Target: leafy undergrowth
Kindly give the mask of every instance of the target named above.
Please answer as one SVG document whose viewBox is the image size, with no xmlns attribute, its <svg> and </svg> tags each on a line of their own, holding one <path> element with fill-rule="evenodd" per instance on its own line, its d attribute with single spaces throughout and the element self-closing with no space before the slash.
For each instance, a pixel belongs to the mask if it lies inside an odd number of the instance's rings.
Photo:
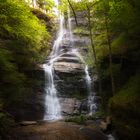
<svg viewBox="0 0 140 140">
<path fill-rule="evenodd" d="M 15 123 L 13 118 L 11 118 L 13 117 L 8 114 L 1 112 L 0 113 L 0 140 L 1 138 L 4 139 L 8 136 L 9 132 L 9 131 L 11 128 Z"/>
<path fill-rule="evenodd" d="M 136 75 L 131 78 L 130 78 L 128 82 L 120 92 L 110 99 L 110 103 L 109 106 L 111 114 L 115 124 L 116 124 L 117 130 L 119 134 L 120 138 L 126 137 L 129 140 L 139 139 L 140 127 L 140 119 L 139 121 L 140 115 L 140 108 L 139 110 L 140 104 L 140 87 L 139 89 L 140 81 L 140 74 L 136 74 Z"/>
<path fill-rule="evenodd" d="M 78 124 L 84 124 L 87 119 L 88 118 L 84 115 L 79 115 L 81 116 L 76 116 L 70 117 L 65 119 L 66 122 L 74 122 Z"/>
<path fill-rule="evenodd" d="M 87 122 L 85 121 L 91 120 L 95 120 L 105 118 L 106 116 L 105 112 L 102 110 L 97 111 L 94 115 L 90 116 L 84 115 L 83 114 L 75 116 L 69 117 L 65 119 L 65 122 L 74 122 L 78 124 L 84 124 Z"/>
</svg>

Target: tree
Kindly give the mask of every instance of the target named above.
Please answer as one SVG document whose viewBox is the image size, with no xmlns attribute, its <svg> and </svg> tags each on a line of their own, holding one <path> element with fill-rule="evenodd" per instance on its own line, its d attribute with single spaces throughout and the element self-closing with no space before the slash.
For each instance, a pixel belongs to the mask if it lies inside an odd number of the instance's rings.
<svg viewBox="0 0 140 140">
<path fill-rule="evenodd" d="M 111 80 L 112 94 L 113 96 L 115 93 L 115 86 L 113 73 L 112 60 L 112 53 L 111 42 L 109 30 L 108 24 L 109 22 L 108 13 L 109 9 L 107 8 L 109 8 L 109 4 L 108 1 L 105 1 L 103 0 L 104 10 L 104 16 L 105 22 L 104 22 L 106 30 L 107 44 L 108 44 L 109 52 L 109 62 L 110 76 Z"/>
<path fill-rule="evenodd" d="M 78 26 L 78 23 L 76 13 L 71 0 L 67 0 L 69 4 L 69 6 L 71 9 L 73 13 L 75 20 L 76 26 Z"/>
<path fill-rule="evenodd" d="M 37 19 L 31 12 L 29 7 L 26 5 L 24 1 L 14 0 L 11 1 L 7 0 L 6 1 L 0 0 L 0 12 L 0 24 L 0 72 L 1 76 L 0 83 L 1 93 L 0 91 L 0 96 L 4 97 L 9 101 L 11 101 L 10 97 L 11 98 L 15 100 L 21 98 L 17 98 L 21 95 L 21 96 L 25 94 L 25 88 L 27 85 L 28 81 L 28 77 L 27 72 L 35 67 L 35 62 L 36 64 L 39 59 L 39 53 L 43 46 L 44 48 L 44 41 L 45 39 L 49 39 L 49 35 L 44 24 Z M 9 86 L 6 89 L 5 86 Z"/>
<path fill-rule="evenodd" d="M 83 0 L 75 4 L 77 9 L 77 10 L 84 11 L 85 11 L 86 14 L 85 15 L 87 19 L 88 23 L 88 27 L 90 35 L 90 40 L 93 53 L 94 60 L 93 58 L 96 68 L 99 82 L 99 94 L 103 93 L 102 92 L 101 83 L 101 79 L 99 67 L 96 53 L 96 48 L 93 37 L 93 26 L 94 24 L 92 18 L 93 20 L 92 14 L 93 16 L 93 10 L 94 6 L 98 3 L 98 0 L 93 1 Z"/>
</svg>

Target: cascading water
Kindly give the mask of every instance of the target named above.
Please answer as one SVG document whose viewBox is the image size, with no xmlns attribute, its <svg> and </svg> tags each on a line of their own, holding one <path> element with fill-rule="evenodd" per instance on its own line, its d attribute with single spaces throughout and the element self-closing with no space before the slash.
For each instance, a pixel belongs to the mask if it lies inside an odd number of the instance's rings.
<svg viewBox="0 0 140 140">
<path fill-rule="evenodd" d="M 60 19 L 59 24 L 59 30 L 57 38 L 54 43 L 53 49 L 50 56 L 52 57 L 50 58 L 54 58 L 58 56 L 59 54 L 60 56 L 60 45 L 62 41 L 63 37 L 65 33 L 64 26 L 64 16 L 60 14 L 59 17 L 59 21 Z"/>
<path fill-rule="evenodd" d="M 93 92 L 92 93 L 91 84 L 91 78 L 89 74 L 88 67 L 86 64 L 85 69 L 85 76 L 87 87 L 88 92 L 89 94 L 88 99 L 89 111 L 89 115 L 93 115 L 95 112 L 97 108 L 96 104 L 94 100 L 95 96 Z"/>
<path fill-rule="evenodd" d="M 85 77 L 87 85 L 87 89 L 90 94 L 91 94 L 91 77 L 89 76 L 88 67 L 86 64 L 85 69 L 85 75 L 86 73 Z"/>
<path fill-rule="evenodd" d="M 44 120 L 56 120 L 61 118 L 61 110 L 58 98 L 57 97 L 57 91 L 54 84 L 53 75 L 54 75 L 53 70 L 53 63 L 49 64 L 51 65 L 45 64 L 44 63 L 45 77 L 45 91 L 47 95 L 46 94 L 45 102 L 46 112 L 45 110 Z"/>
<path fill-rule="evenodd" d="M 85 70 L 84 68 L 85 74 L 85 78 L 87 87 L 88 95 L 89 93 L 88 99 L 89 113 L 89 115 L 92 115 L 96 112 L 97 108 L 96 104 L 94 100 L 95 96 L 93 90 L 92 92 L 91 83 L 91 78 L 89 74 L 88 68 L 88 64 L 87 66 L 83 58 L 78 51 L 78 50 L 73 48 L 71 52 L 75 54 L 81 61 L 82 62 L 85 64 Z"/>
<path fill-rule="evenodd" d="M 45 73 L 45 91 L 46 95 L 45 100 L 45 109 L 44 120 L 57 120 L 62 118 L 61 113 L 61 109 L 58 97 L 57 96 L 57 92 L 54 82 L 54 72 L 53 65 L 55 61 L 59 58 L 60 52 L 60 45 L 62 41 L 64 34 L 64 18 L 60 13 L 59 16 L 59 29 L 58 34 L 53 46 L 53 49 L 50 55 L 48 63 L 47 63 L 43 65 Z M 58 4 L 58 1 L 55 3 Z"/>
<path fill-rule="evenodd" d="M 45 101 L 45 109 L 44 120 L 57 120 L 62 118 L 61 113 L 61 109 L 58 97 L 57 96 L 57 90 L 55 86 L 54 79 L 54 63 L 60 59 L 63 54 L 73 54 L 78 58 L 80 59 L 83 64 L 85 64 L 85 78 L 87 86 L 88 94 L 89 92 L 88 104 L 90 109 L 90 113 L 88 114 L 93 114 L 94 110 L 96 109 L 96 105 L 94 102 L 94 98 L 93 94 L 91 90 L 91 79 L 88 71 L 88 67 L 85 63 L 84 59 L 83 58 L 80 54 L 78 50 L 79 49 L 74 48 L 73 41 L 74 43 L 71 22 L 70 14 L 70 10 L 68 10 L 68 25 L 66 30 L 64 27 L 64 18 L 62 14 L 58 13 L 57 14 L 59 18 L 59 30 L 55 41 L 54 42 L 53 48 L 48 60 L 46 64 L 44 64 L 45 78 L 45 90 L 46 94 Z M 65 41 L 69 44 L 66 52 L 64 51 L 65 49 L 65 45 L 63 44 Z M 59 4 L 57 0 L 56 4 Z M 59 11 L 57 8 L 56 11 Z"/>
</svg>

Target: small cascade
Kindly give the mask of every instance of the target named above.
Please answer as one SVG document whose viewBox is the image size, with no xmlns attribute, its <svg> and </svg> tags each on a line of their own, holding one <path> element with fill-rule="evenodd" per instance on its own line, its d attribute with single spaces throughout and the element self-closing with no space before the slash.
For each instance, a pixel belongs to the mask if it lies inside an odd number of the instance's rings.
<svg viewBox="0 0 140 140">
<path fill-rule="evenodd" d="M 96 112 L 97 108 L 96 104 L 94 100 L 95 96 L 93 91 L 92 93 L 91 84 L 91 78 L 89 74 L 88 67 L 86 64 L 85 69 L 85 77 L 87 86 L 88 94 L 89 92 L 88 101 L 89 111 L 89 115 L 92 115 Z"/>
<path fill-rule="evenodd" d="M 59 21 L 60 19 L 59 24 L 59 29 L 58 33 L 57 38 L 54 43 L 53 50 L 54 51 L 52 51 L 50 56 L 52 57 L 50 58 L 54 58 L 58 56 L 59 54 L 60 56 L 61 49 L 60 51 L 60 47 L 64 34 L 65 34 L 64 23 L 64 16 L 60 14 L 59 17 Z"/>
<path fill-rule="evenodd" d="M 83 58 L 80 53 L 79 53 L 77 49 L 73 48 L 71 52 L 72 53 L 76 55 L 81 61 L 81 62 L 85 64 L 85 70 L 84 68 L 85 72 L 85 78 L 87 87 L 88 95 L 89 93 L 88 99 L 89 113 L 89 115 L 92 115 L 96 112 L 97 108 L 96 104 L 94 100 L 95 98 L 95 94 L 92 90 L 91 85 L 91 78 L 89 74 L 88 68 L 88 64 L 87 66 Z"/>
<path fill-rule="evenodd" d="M 44 120 L 57 120 L 61 118 L 61 110 L 58 98 L 57 97 L 57 91 L 54 84 L 53 75 L 54 75 L 53 70 L 53 62 L 51 65 L 45 64 L 44 63 L 45 77 L 45 91 L 47 95 L 46 94 L 45 103 L 46 111 L 44 116 Z"/>
<path fill-rule="evenodd" d="M 85 78 L 86 80 L 88 93 L 90 93 L 90 95 L 92 91 L 91 90 L 91 77 L 89 76 L 88 67 L 86 64 L 85 69 L 85 75 L 86 73 Z"/>
</svg>

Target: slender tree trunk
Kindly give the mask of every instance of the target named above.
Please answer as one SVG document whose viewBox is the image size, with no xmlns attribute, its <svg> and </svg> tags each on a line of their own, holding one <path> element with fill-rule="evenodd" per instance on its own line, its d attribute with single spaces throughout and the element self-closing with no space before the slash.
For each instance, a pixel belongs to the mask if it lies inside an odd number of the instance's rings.
<svg viewBox="0 0 140 140">
<path fill-rule="evenodd" d="M 105 24 L 106 28 L 107 40 L 108 45 L 109 49 L 109 65 L 110 75 L 112 90 L 112 95 L 116 94 L 115 93 L 115 88 L 114 79 L 112 65 L 112 55 L 111 42 L 109 33 L 108 24 L 107 18 L 105 14 Z"/>
<path fill-rule="evenodd" d="M 70 1 L 71 0 L 67 0 L 69 4 L 70 8 L 71 8 L 75 19 L 76 26 L 78 26 L 78 23 L 76 14 L 74 9 Z"/>
<path fill-rule="evenodd" d="M 96 65 L 97 73 L 99 81 L 99 93 L 101 96 L 102 90 L 101 81 L 101 77 L 99 68 L 97 60 L 96 52 L 95 47 L 93 40 L 93 36 L 91 22 L 91 18 L 90 9 L 87 4 L 87 10 L 88 16 L 87 15 L 88 19 L 88 20 L 90 35 L 90 39 L 93 52 L 95 64 Z"/>
</svg>

